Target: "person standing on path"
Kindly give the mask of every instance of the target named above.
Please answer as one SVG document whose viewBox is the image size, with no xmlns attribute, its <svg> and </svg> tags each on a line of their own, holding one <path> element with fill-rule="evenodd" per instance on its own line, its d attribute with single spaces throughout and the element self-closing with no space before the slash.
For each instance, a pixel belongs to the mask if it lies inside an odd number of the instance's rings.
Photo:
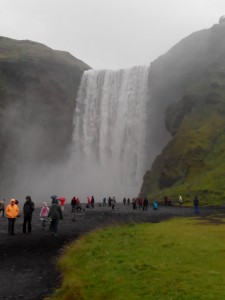
<svg viewBox="0 0 225 300">
<path fill-rule="evenodd" d="M 6 215 L 8 219 L 8 235 L 14 235 L 15 233 L 14 231 L 15 221 L 19 214 L 19 209 L 17 205 L 15 203 L 15 199 L 11 199 L 10 203 L 6 208 Z"/>
<path fill-rule="evenodd" d="M 195 212 L 195 214 L 199 214 L 199 200 L 197 196 L 195 196 L 194 200 L 193 200 Z"/>
<path fill-rule="evenodd" d="M 63 216 L 61 208 L 59 204 L 58 205 L 58 200 L 57 198 L 53 200 L 52 205 L 50 208 L 48 215 L 48 218 L 51 218 L 51 224 L 50 231 L 55 235 L 53 236 L 57 236 L 58 228 L 58 224 L 60 219 L 61 221 L 63 218 Z"/>
<path fill-rule="evenodd" d="M 143 211 L 147 211 L 149 202 L 147 198 L 148 197 L 145 197 L 143 203 Z"/>
<path fill-rule="evenodd" d="M 2 216 L 4 219 L 5 209 L 5 199 L 2 199 L 0 202 L 0 212 L 2 212 Z"/>
<path fill-rule="evenodd" d="M 158 204 L 157 200 L 154 200 L 153 203 L 153 210 L 156 210 L 154 211 L 158 210 Z"/>
<path fill-rule="evenodd" d="M 114 196 L 111 201 L 111 206 L 113 211 L 115 209 L 116 201 L 115 196 Z"/>
<path fill-rule="evenodd" d="M 26 200 L 23 207 L 24 220 L 23 221 L 23 233 L 26 234 L 27 225 L 28 223 L 28 233 L 31 233 L 32 227 L 31 223 L 32 219 L 32 215 L 34 210 L 34 204 L 31 198 L 31 196 L 26 196 Z"/>
<path fill-rule="evenodd" d="M 64 197 L 60 197 L 59 200 L 62 212 L 63 210 L 64 212 L 65 201 L 66 203 L 66 198 Z"/>
<path fill-rule="evenodd" d="M 183 200 L 181 195 L 180 197 L 179 195 L 178 200 L 180 208 L 182 208 L 182 204 Z"/>
<path fill-rule="evenodd" d="M 76 197 L 74 196 L 71 200 L 71 205 L 72 209 L 71 212 L 74 213 L 75 212 L 76 204 Z"/>
<path fill-rule="evenodd" d="M 49 206 L 48 208 L 47 202 L 44 202 L 40 212 L 40 218 L 42 222 L 42 226 L 44 229 L 45 225 L 45 224 L 47 220 L 49 211 Z"/>
<path fill-rule="evenodd" d="M 92 209 L 94 209 L 94 205 L 95 201 L 93 196 L 92 194 L 91 201 L 91 205 Z"/>
<path fill-rule="evenodd" d="M 141 197 L 142 196 L 139 196 L 137 201 L 138 203 L 139 211 L 142 207 L 143 209 L 143 201 Z"/>
</svg>

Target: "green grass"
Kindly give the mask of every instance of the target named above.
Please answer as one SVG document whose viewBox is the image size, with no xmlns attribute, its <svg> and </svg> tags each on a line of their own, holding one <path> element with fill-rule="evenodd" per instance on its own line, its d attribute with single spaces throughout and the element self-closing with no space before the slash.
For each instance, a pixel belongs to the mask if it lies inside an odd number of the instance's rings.
<svg viewBox="0 0 225 300">
<path fill-rule="evenodd" d="M 62 286 L 47 300 L 99 299 L 114 299 L 118 300 L 127 299 L 131 300 L 138 299 L 144 299 L 148 300 L 155 299 L 169 300 L 174 299 L 195 299 L 225 299 L 225 245 L 224 241 L 225 233 L 225 226 L 224 219 L 213 218 L 221 222 L 214 223 L 206 220 L 194 219 L 175 219 L 165 222 L 154 224 L 148 224 L 130 225 L 108 228 L 91 233 L 81 238 L 76 242 L 66 248 L 64 253 L 59 260 L 59 266 L 63 276 Z"/>
</svg>

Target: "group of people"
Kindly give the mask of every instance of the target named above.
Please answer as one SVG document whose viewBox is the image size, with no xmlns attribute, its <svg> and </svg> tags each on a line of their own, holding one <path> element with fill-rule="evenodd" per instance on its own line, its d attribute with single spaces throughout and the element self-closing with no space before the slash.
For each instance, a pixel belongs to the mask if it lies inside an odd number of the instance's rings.
<svg viewBox="0 0 225 300">
<path fill-rule="evenodd" d="M 149 201 L 146 196 L 143 201 L 140 195 L 139 197 L 135 198 L 131 198 L 133 199 L 131 201 L 128 197 L 127 200 L 124 196 L 123 200 L 123 204 L 126 205 L 126 203 L 129 207 L 130 203 L 131 203 L 133 207 L 133 210 L 137 209 L 137 208 L 145 210 L 147 210 L 149 205 Z M 195 210 L 195 214 L 199 214 L 199 200 L 198 196 L 195 196 L 193 200 L 194 210 Z M 164 196 L 164 205 L 167 206 L 171 206 L 173 205 L 173 201 L 172 200 L 168 195 Z M 179 195 L 177 199 L 179 206 L 181 209 L 183 205 L 183 199 L 181 195 Z M 158 208 L 158 202 L 156 199 L 152 201 L 152 206 L 153 210 L 157 210 Z M 103 206 L 104 204 L 106 198 L 104 198 L 103 201 Z"/>
<path fill-rule="evenodd" d="M 46 222 L 50 222 L 50 230 L 55 236 L 57 235 L 59 220 L 63 220 L 63 213 L 66 200 L 64 197 L 58 197 L 55 195 L 51 196 L 52 203 L 50 208 L 45 201 L 40 211 L 40 217 L 42 224 L 43 229 L 46 225 Z M 14 235 L 15 233 L 14 229 L 16 219 L 20 216 L 19 201 L 15 199 L 11 199 L 9 204 L 5 208 L 5 199 L 0 200 L 0 213 L 2 213 L 2 217 L 6 216 L 8 220 L 8 235 Z M 34 203 L 31 198 L 31 196 L 26 196 L 25 201 L 23 205 L 23 221 L 22 230 L 23 234 L 30 234 L 32 230 L 32 215 L 34 211 L 35 207 Z M 129 206 L 131 202 L 134 211 L 138 208 L 147 211 L 149 205 L 149 201 L 146 196 L 143 201 L 139 195 L 139 197 L 130 199 L 131 198 L 123 198 L 123 204 Z M 83 208 L 82 207 L 79 198 L 74 196 L 71 200 L 72 212 L 79 211 Z M 95 200 L 93 196 L 88 196 L 87 201 L 86 208 L 94 208 Z M 199 199 L 196 195 L 193 200 L 195 214 L 199 214 Z M 108 197 L 108 206 L 114 210 L 116 205 L 116 201 L 115 197 Z M 173 205 L 169 197 L 165 195 L 164 200 L 164 205 Z M 152 204 L 153 211 L 158 209 L 158 201 L 154 200 Z M 178 202 L 181 209 L 183 202 L 182 196 L 178 196 Z M 106 206 L 106 198 L 103 198 L 103 206 Z"/>
<path fill-rule="evenodd" d="M 141 196 L 140 196 L 136 198 L 132 198 L 132 200 L 129 198 L 126 199 L 124 196 L 123 200 L 123 204 L 125 205 L 127 204 L 129 206 L 131 202 L 134 211 L 135 210 L 138 208 L 139 210 L 142 209 L 144 210 L 142 211 L 147 211 L 149 206 L 149 201 L 146 196 L 144 199 L 144 201 Z M 153 200 L 152 206 L 154 211 L 158 209 L 158 202 L 157 200 Z"/>
<path fill-rule="evenodd" d="M 44 202 L 42 207 L 40 211 L 40 218 L 42 222 L 42 226 L 45 227 L 48 220 L 50 223 L 50 230 L 56 237 L 57 233 L 59 220 L 63 220 L 63 213 L 65 201 L 65 198 L 59 198 L 55 196 L 51 196 L 52 204 L 50 208 L 48 206 L 46 202 Z M 13 198 L 10 202 L 5 209 L 5 200 L 3 199 L 0 205 L 2 212 L 2 217 L 6 216 L 8 220 L 8 235 L 15 235 L 15 224 L 16 220 L 20 215 L 19 201 Z M 35 205 L 30 196 L 26 196 L 25 201 L 23 205 L 23 221 L 22 230 L 23 234 L 31 234 L 32 230 L 32 216 L 35 209 Z"/>
<path fill-rule="evenodd" d="M 10 235 L 14 235 L 15 233 L 14 229 L 15 227 L 15 223 L 16 219 L 20 216 L 19 201 L 13 198 L 14 199 L 11 199 L 9 204 L 5 208 L 4 206 L 4 211 L 2 216 L 4 216 L 4 212 L 5 213 L 8 220 L 8 234 Z M 26 200 L 23 206 L 23 213 L 24 217 L 23 224 L 23 232 L 25 234 L 27 230 L 30 234 L 32 229 L 31 224 L 32 216 L 34 209 L 34 204 L 30 196 L 26 196 Z"/>
</svg>

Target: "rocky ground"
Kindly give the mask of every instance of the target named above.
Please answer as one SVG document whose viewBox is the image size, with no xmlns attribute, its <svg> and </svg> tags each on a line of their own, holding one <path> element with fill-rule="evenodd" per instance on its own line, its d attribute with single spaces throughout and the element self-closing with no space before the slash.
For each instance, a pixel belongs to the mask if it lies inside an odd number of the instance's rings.
<svg viewBox="0 0 225 300">
<path fill-rule="evenodd" d="M 22 228 L 23 216 L 17 219 L 15 228 L 16 236 L 7 236 L 7 218 L 0 218 L 0 300 L 5 299 L 41 300 L 53 290 L 60 282 L 60 275 L 57 270 L 55 264 L 57 258 L 64 246 L 77 238 L 81 235 L 93 229 L 113 224 L 147 222 L 158 222 L 174 216 L 193 216 L 194 212 L 193 208 L 166 207 L 161 206 L 158 211 L 154 211 L 150 207 L 147 212 L 138 209 L 133 211 L 131 206 L 125 206 L 118 203 L 114 212 L 108 207 L 103 207 L 96 204 L 94 209 L 87 209 L 78 213 L 71 213 L 70 205 L 65 207 L 64 218 L 62 222 L 60 220 L 58 236 L 55 237 L 50 234 L 48 225 L 43 231 L 39 217 L 40 208 L 36 208 L 33 218 L 33 225 L 32 234 L 22 234 Z M 223 212 L 224 208 L 200 208 L 200 216 L 209 218 L 210 215 Z"/>
</svg>

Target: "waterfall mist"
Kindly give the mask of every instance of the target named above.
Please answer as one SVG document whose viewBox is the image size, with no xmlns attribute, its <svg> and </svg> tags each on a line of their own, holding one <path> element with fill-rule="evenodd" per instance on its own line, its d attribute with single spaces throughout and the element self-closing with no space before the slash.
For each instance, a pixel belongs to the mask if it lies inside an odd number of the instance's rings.
<svg viewBox="0 0 225 300">
<path fill-rule="evenodd" d="M 93 70 L 85 71 L 82 78 L 76 102 L 76 108 L 74 116 L 74 128 L 73 145 L 71 151 L 71 161 L 70 166 L 74 166 L 74 187 L 77 194 L 84 195 L 92 194 L 102 200 L 102 197 L 115 196 L 120 199 L 125 196 L 126 197 L 137 196 L 141 186 L 143 176 L 147 168 L 147 133 L 149 129 L 147 127 L 147 105 L 149 101 L 148 81 L 149 67 L 141 66 L 128 69 L 115 71 L 111 70 Z"/>
<path fill-rule="evenodd" d="M 57 125 L 57 119 L 47 120 L 48 114 L 42 119 L 45 125 L 41 126 L 42 115 L 38 116 L 39 123 L 30 123 L 25 121 L 31 112 L 35 114 L 36 107 L 32 102 L 27 108 L 27 115 L 23 105 L 7 111 L 5 119 L 7 131 L 10 141 L 5 159 L 2 196 L 9 199 L 13 197 L 24 201 L 26 195 L 31 195 L 36 204 L 42 203 L 44 201 L 50 202 L 50 196 L 54 194 L 66 197 L 68 204 L 72 196 L 80 197 L 81 202 L 86 202 L 87 195 L 94 195 L 96 201 L 102 201 L 103 197 L 115 196 L 119 202 L 125 197 L 132 197 L 137 196 L 140 190 L 145 172 L 151 167 L 151 163 L 160 152 L 167 140 L 166 131 L 163 124 L 163 114 L 156 110 L 150 98 L 149 89 L 149 73 L 150 67 L 141 66 L 128 69 L 115 71 L 109 70 L 90 70 L 84 72 L 77 95 L 76 106 L 74 113 L 74 124 L 73 141 L 69 150 L 66 146 L 63 159 L 56 159 L 57 150 L 52 145 L 52 138 L 60 142 L 62 138 L 55 127 L 54 135 L 50 136 L 46 128 Z M 49 158 L 53 156 L 53 160 L 45 160 L 46 154 Z M 7 167 L 10 161 L 11 169 Z"/>
</svg>

